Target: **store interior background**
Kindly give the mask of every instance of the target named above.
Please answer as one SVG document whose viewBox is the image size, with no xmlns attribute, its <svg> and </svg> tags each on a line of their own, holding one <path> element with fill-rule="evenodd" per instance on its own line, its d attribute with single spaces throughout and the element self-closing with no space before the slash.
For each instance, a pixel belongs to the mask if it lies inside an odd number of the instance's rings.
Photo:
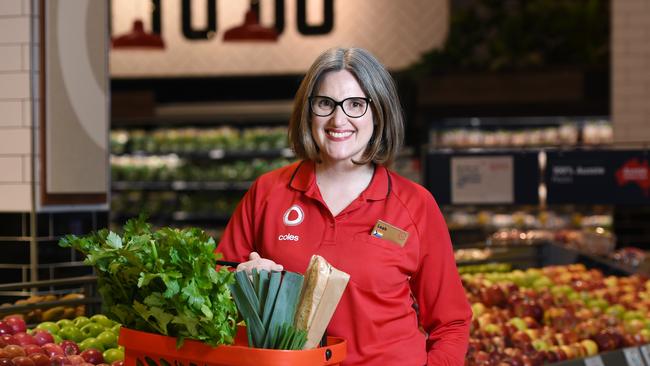
<svg viewBox="0 0 650 366">
<path fill-rule="evenodd" d="M 644 156 L 650 137 L 650 7 L 646 0 L 586 1 L 525 1 L 447 0 L 399 2 L 389 1 L 145 1 L 115 0 L 81 14 L 63 3 L 49 15 L 61 24 L 69 22 L 67 30 L 42 21 L 41 0 L 3 0 L 0 7 L 0 240 L 3 247 L 0 274 L 3 283 L 65 277 L 89 272 L 77 254 L 56 245 L 62 234 L 84 234 L 107 226 L 118 230 L 127 219 L 145 211 L 156 226 L 200 226 L 217 238 L 235 205 L 256 176 L 293 159 L 284 139 L 292 98 L 309 63 L 321 50 L 338 45 L 360 45 L 377 54 L 395 76 L 407 119 L 407 140 L 395 170 L 431 189 L 443 208 L 456 249 L 525 246 L 541 241 L 560 241 L 575 249 L 607 254 L 627 246 L 650 250 L 647 160 L 638 160 L 646 175 L 614 193 L 604 186 L 574 185 L 554 202 L 549 203 L 540 162 L 555 153 L 577 153 L 586 165 L 617 155 L 611 150 L 634 149 L 631 157 Z M 506 185 L 478 187 L 479 191 L 453 192 L 452 167 L 464 158 L 487 157 L 507 165 Z M 276 41 L 223 41 L 226 31 L 240 25 L 249 9 L 259 10 L 262 25 L 279 30 Z M 109 41 L 130 32 L 135 20 L 142 18 L 147 32 L 157 27 L 166 47 L 160 49 L 112 48 Z M 68 64 L 64 53 L 50 63 L 55 43 L 66 51 L 66 34 L 71 37 L 78 15 L 87 21 L 78 25 L 92 41 L 81 48 L 92 61 Z M 514 252 L 513 265 L 525 267 L 546 263 L 538 252 Z M 77 124 L 58 120 L 57 113 L 79 119 Z M 63 96 L 53 86 L 72 89 L 75 84 L 78 89 Z M 300 3 L 306 5 L 303 25 L 298 14 Z M 281 3 L 284 16 L 273 13 Z"/>
<path fill-rule="evenodd" d="M 320 52 L 333 46 L 359 46 L 369 49 L 386 65 L 396 80 L 406 119 L 406 143 L 393 169 L 430 189 L 442 209 L 453 241 L 456 258 L 475 315 L 466 364 L 481 364 L 487 356 L 517 364 L 494 332 L 509 331 L 508 342 L 517 343 L 516 331 L 530 324 L 503 318 L 507 310 L 545 325 L 546 339 L 534 345 L 526 340 L 516 352 L 552 363 L 568 358 L 583 366 L 583 357 L 594 356 L 593 339 L 603 351 L 645 344 L 646 364 L 650 364 L 650 282 L 644 282 L 650 275 L 650 165 L 647 152 L 650 139 L 650 4 L 647 0 L 353 0 L 0 0 L 0 317 L 20 307 L 33 323 L 42 320 L 33 303 L 22 304 L 43 294 L 57 296 L 80 290 L 83 296 L 72 301 L 92 314 L 98 312 L 102 300 L 94 291 L 95 277 L 78 252 L 57 245 L 64 234 L 84 235 L 103 228 L 120 231 L 126 220 L 145 212 L 153 226 L 200 227 L 218 240 L 231 212 L 256 176 L 294 160 L 285 137 L 294 94 L 307 67 Z M 499 279 L 527 288 L 506 299 Z M 622 352 L 603 355 L 604 365 L 622 365 Z M 136 38 L 136 47 L 125 47 L 140 19 L 145 33 Z M 241 25 L 259 15 L 256 33 Z M 548 310 L 541 297 L 562 303 Z M 605 283 L 615 294 L 597 295 Z M 624 326 L 612 316 L 629 317 Z M 577 307 L 570 318 L 564 305 Z M 612 332 L 611 320 L 620 328 Z"/>
</svg>

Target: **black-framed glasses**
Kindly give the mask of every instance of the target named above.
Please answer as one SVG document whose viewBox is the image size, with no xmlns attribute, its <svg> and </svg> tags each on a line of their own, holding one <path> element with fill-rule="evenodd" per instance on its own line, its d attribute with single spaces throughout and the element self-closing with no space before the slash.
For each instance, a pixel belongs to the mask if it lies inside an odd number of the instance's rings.
<svg viewBox="0 0 650 366">
<path fill-rule="evenodd" d="M 321 117 L 325 117 L 329 116 L 333 113 L 337 106 L 340 106 L 345 114 L 349 117 L 354 118 L 362 117 L 367 112 L 368 106 L 372 101 L 372 98 L 360 97 L 350 97 L 338 102 L 328 96 L 313 96 L 308 98 L 311 111 L 316 115 Z"/>
</svg>

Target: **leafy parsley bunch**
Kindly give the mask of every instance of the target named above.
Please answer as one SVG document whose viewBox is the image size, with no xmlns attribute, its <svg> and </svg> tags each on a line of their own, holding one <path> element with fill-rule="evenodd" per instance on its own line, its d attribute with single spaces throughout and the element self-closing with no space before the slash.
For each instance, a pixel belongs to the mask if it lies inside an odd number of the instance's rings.
<svg viewBox="0 0 650 366">
<path fill-rule="evenodd" d="M 154 231 L 142 216 L 125 223 L 123 236 L 104 229 L 84 237 L 69 235 L 59 241 L 60 246 L 73 248 L 85 254 L 85 262 L 95 268 L 98 278 L 98 289 L 103 301 L 103 312 L 110 318 L 132 329 L 177 337 L 180 348 L 185 338 L 196 339 L 214 346 L 220 344 L 232 344 L 236 330 L 237 310 L 228 287 L 234 283 L 234 275 L 224 267 L 216 271 L 216 261 L 221 255 L 214 252 L 216 246 L 214 240 L 198 228 L 181 229 L 164 228 Z"/>
</svg>

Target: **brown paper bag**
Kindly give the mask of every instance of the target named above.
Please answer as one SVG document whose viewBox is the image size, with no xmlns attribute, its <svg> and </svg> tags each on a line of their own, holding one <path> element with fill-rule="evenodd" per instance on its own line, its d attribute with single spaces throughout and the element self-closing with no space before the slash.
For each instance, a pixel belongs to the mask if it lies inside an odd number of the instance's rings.
<svg viewBox="0 0 650 366">
<path fill-rule="evenodd" d="M 348 274 L 333 267 L 321 256 L 313 255 L 307 270 L 304 286 L 296 317 L 295 325 L 297 329 L 302 329 L 307 331 L 307 341 L 302 349 L 308 349 L 316 347 L 320 341 L 330 321 L 350 278 Z"/>
<path fill-rule="evenodd" d="M 311 258 L 310 263 L 304 275 L 305 277 L 301 293 L 301 297 L 298 304 L 295 317 L 294 326 L 298 329 L 307 331 L 309 329 L 318 305 L 320 303 L 330 271 L 330 267 L 325 259 L 314 254 Z"/>
</svg>

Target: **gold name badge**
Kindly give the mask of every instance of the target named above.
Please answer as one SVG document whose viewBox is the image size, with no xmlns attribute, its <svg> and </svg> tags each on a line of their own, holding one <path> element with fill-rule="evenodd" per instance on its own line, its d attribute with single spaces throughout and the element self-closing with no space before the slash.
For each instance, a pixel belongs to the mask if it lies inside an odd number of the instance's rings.
<svg viewBox="0 0 650 366">
<path fill-rule="evenodd" d="M 378 238 L 390 241 L 402 247 L 403 247 L 407 239 L 408 239 L 409 233 L 386 222 L 381 220 L 378 220 L 371 232 L 371 235 Z"/>
</svg>

